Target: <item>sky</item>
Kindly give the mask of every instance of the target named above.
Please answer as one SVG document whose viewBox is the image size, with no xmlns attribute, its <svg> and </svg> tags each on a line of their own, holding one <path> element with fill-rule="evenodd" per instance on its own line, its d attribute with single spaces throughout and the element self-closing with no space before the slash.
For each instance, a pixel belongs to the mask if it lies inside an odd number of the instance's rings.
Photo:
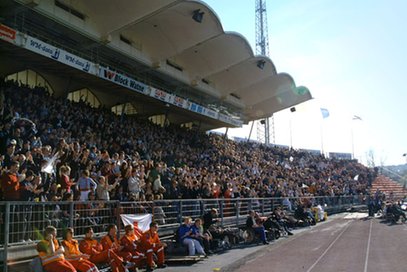
<svg viewBox="0 0 407 272">
<path fill-rule="evenodd" d="M 407 1 L 401 0 L 391 0 L 387 1 L 375 0 L 267 0 L 267 14 L 270 57 L 279 72 L 289 73 L 294 79 L 297 86 L 303 85 L 309 89 L 314 99 L 296 107 L 297 111 L 293 113 L 287 110 L 276 113 L 274 117 L 276 144 L 291 145 L 295 148 L 322 149 L 326 152 L 340 152 L 351 153 L 363 163 L 367 164 L 367 153 L 373 154 L 376 165 L 389 165 L 406 164 L 406 158 L 401 155 L 407 152 L 407 94 L 405 83 L 407 76 Z M 204 0 L 219 17 L 225 31 L 235 31 L 244 35 L 255 50 L 255 0 Z M 248 138 L 250 128 L 246 126 L 240 129 L 230 129 L 227 135 Z M 319 108 L 329 109 L 330 117 L 323 119 Z M 250 139 L 257 139 L 256 128 Z M 359 116 L 362 120 L 353 120 L 354 115 Z"/>
</svg>

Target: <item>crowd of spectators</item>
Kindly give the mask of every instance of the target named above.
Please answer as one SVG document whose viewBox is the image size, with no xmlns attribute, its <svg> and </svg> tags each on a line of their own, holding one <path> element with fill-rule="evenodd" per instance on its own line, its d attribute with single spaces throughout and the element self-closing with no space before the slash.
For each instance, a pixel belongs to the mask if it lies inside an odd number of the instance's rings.
<svg viewBox="0 0 407 272">
<path fill-rule="evenodd" d="M 82 200 L 95 199 L 104 200 L 137 201 L 164 199 L 285 197 L 296 197 L 312 195 L 325 196 L 353 195 L 366 194 L 368 185 L 373 179 L 372 171 L 355 161 L 330 159 L 309 152 L 248 142 L 236 142 L 216 134 L 206 134 L 195 129 L 189 130 L 171 125 L 163 127 L 131 115 L 117 115 L 105 108 L 93 108 L 84 102 L 73 102 L 63 97 L 54 97 L 41 87 L 32 88 L 13 81 L 2 81 L 0 101 L 0 140 L 1 200 L 37 201 Z"/>
</svg>

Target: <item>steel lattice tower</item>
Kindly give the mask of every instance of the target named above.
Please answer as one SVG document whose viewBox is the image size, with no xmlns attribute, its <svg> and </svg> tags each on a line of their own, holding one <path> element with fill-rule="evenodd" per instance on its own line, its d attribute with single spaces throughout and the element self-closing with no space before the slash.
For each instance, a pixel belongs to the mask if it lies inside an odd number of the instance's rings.
<svg viewBox="0 0 407 272">
<path fill-rule="evenodd" d="M 269 56 L 269 47 L 268 34 L 267 17 L 266 4 L 266 0 L 254 0 L 256 1 L 255 8 L 255 17 L 256 23 L 255 21 L 256 43 L 256 54 L 264 55 L 265 56 Z"/>
<path fill-rule="evenodd" d="M 256 44 L 256 54 L 260 55 L 269 56 L 269 49 L 268 28 L 267 21 L 266 0 L 255 0 L 255 22 Z M 270 118 L 266 118 L 263 125 L 258 120 L 257 125 L 257 137 L 259 141 L 263 141 L 263 135 L 264 137 L 264 142 L 269 145 L 270 141 Z M 274 123 L 274 118 L 272 115 L 271 120 L 271 131 L 272 135 L 273 143 L 275 143 Z"/>
</svg>

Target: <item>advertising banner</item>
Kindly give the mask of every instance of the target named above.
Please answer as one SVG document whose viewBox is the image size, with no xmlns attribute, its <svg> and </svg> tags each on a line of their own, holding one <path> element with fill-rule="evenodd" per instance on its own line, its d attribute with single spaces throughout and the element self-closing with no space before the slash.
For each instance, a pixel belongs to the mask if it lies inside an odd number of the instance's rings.
<svg viewBox="0 0 407 272">
<path fill-rule="evenodd" d="M 25 48 L 31 51 L 52 59 L 82 71 L 93 74 L 96 74 L 95 64 L 92 63 L 82 58 L 68 52 L 64 50 L 48 44 L 40 40 L 33 37 L 28 36 L 25 42 Z"/>
<path fill-rule="evenodd" d="M 16 39 L 16 37 L 17 31 L 5 25 L 1 24 L 0 25 L 0 39 L 13 43 Z"/>
<path fill-rule="evenodd" d="M 99 77 L 110 81 L 127 88 L 144 94 L 149 95 L 150 93 L 150 87 L 145 84 L 131 78 L 118 72 L 116 72 L 105 67 L 100 67 L 99 70 Z"/>
<path fill-rule="evenodd" d="M 171 99 L 171 95 L 168 93 L 164 91 L 154 88 L 152 88 L 150 95 L 151 96 L 155 98 L 164 102 L 165 102 L 169 103 Z"/>
</svg>

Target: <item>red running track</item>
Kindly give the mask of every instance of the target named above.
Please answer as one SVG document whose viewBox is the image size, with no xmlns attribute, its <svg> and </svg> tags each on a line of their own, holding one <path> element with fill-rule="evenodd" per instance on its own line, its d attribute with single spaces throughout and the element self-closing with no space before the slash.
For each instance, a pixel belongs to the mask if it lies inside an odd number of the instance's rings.
<svg viewBox="0 0 407 272">
<path fill-rule="evenodd" d="M 407 224 L 399 224 L 390 226 L 379 219 L 353 218 L 342 217 L 317 226 L 311 230 L 296 235 L 284 242 L 270 246 L 253 259 L 249 260 L 235 271 L 266 272 L 291 272 L 302 271 L 311 272 L 342 271 L 352 272 L 356 271 L 367 272 L 407 272 Z"/>
</svg>

